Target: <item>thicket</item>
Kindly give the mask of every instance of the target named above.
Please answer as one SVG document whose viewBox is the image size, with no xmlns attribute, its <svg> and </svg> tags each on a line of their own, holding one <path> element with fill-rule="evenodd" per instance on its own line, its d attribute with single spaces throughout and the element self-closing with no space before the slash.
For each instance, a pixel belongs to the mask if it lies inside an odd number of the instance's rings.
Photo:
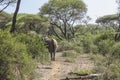
<svg viewBox="0 0 120 80">
<path fill-rule="evenodd" d="M 35 66 L 35 63 L 33 59 L 32 61 L 32 57 L 29 55 L 28 55 L 26 47 L 26 45 L 22 43 L 16 41 L 16 39 L 12 37 L 12 36 L 9 32 L 0 30 L 0 79 L 3 80 L 22 80 L 29 76 Z"/>
<path fill-rule="evenodd" d="M 66 50 L 65 51 L 63 55 L 65 56 L 69 56 L 69 54 L 72 54 L 73 57 L 73 55 L 71 51 L 72 50 L 78 53 L 85 53 L 89 54 L 89 53 L 91 54 L 92 53 L 91 59 L 92 58 L 95 62 L 95 68 L 93 69 L 93 73 L 99 73 L 103 75 L 99 77 L 98 80 L 119 80 L 120 78 L 120 62 L 119 64 L 120 58 L 119 60 L 120 56 L 120 42 L 115 42 L 114 38 L 115 34 L 115 30 L 112 28 L 97 27 L 91 27 L 92 28 L 94 29 L 90 29 L 90 27 L 83 27 L 78 26 L 81 28 L 76 28 L 80 30 L 77 32 L 77 33 L 76 37 L 70 41 L 69 42 L 65 41 L 62 41 L 60 44 L 60 50 L 62 51 Z M 81 31 L 83 32 L 78 32 Z"/>
<path fill-rule="evenodd" d="M 44 63 L 48 61 L 49 61 L 49 53 L 42 40 L 40 35 L 32 33 L 28 33 L 30 34 L 18 34 L 16 37 L 17 41 L 25 44 L 27 49 L 28 54 L 32 56 L 32 58 L 38 61 L 39 62 Z"/>
<path fill-rule="evenodd" d="M 0 31 L 0 80 L 25 80 L 26 78 L 30 78 L 31 74 L 33 74 L 34 70 L 36 66 L 36 61 L 38 61 L 42 63 L 44 63 L 48 61 L 49 61 L 49 54 L 47 50 L 42 42 L 41 38 L 40 37 L 40 36 L 33 34 L 20 34 L 14 35 L 16 34 L 10 34 L 8 31 L 4 30 L 5 31 L 1 30 Z"/>
<path fill-rule="evenodd" d="M 82 46 L 83 48 L 84 53 L 92 53 L 92 56 L 94 56 L 95 66 L 94 70 L 92 71 L 95 73 L 100 73 L 103 75 L 99 77 L 98 80 L 119 80 L 120 78 L 120 62 L 119 64 L 120 58 L 119 60 L 120 56 L 120 42 L 115 42 L 114 38 L 115 34 L 115 30 L 111 28 L 107 28 L 107 29 L 103 27 L 102 28 L 98 28 L 95 30 L 94 31 L 94 32 L 98 32 L 97 33 L 93 33 L 93 32 L 92 30 L 88 32 L 83 33 L 85 34 L 81 33 L 83 34 L 79 36 L 82 36 L 79 38 L 80 42 L 82 42 L 81 48 Z"/>
</svg>

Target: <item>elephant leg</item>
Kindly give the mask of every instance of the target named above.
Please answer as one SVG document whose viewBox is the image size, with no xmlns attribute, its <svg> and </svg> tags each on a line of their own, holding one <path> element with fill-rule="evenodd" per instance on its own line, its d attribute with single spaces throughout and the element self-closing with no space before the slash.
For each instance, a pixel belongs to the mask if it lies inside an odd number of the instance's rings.
<svg viewBox="0 0 120 80">
<path fill-rule="evenodd" d="M 52 60 L 53 60 L 52 57 L 53 56 L 52 52 L 50 53 L 51 59 Z"/>
</svg>

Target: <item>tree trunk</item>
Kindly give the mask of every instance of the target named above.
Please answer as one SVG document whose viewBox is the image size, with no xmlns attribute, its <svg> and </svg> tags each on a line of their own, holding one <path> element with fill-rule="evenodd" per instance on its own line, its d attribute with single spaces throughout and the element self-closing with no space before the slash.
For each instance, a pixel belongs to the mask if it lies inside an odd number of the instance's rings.
<svg viewBox="0 0 120 80">
<path fill-rule="evenodd" d="M 18 0 L 17 2 L 16 9 L 13 16 L 12 24 L 10 32 L 13 33 L 14 33 L 16 24 L 16 19 L 19 9 L 21 0 Z"/>
</svg>

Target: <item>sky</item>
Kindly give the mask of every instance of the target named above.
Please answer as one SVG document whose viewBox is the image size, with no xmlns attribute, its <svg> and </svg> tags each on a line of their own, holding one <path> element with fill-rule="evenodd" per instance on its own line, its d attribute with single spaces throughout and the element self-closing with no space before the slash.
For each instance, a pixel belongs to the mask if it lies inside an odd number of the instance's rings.
<svg viewBox="0 0 120 80">
<path fill-rule="evenodd" d="M 85 4 L 86 4 L 88 9 L 87 14 L 89 16 L 92 18 L 91 23 L 94 23 L 95 20 L 101 16 L 108 15 L 109 14 L 113 14 L 117 13 L 117 7 L 116 0 L 83 0 Z M 23 13 L 36 14 L 39 12 L 39 8 L 43 5 L 45 5 L 43 4 L 49 1 L 47 0 L 21 0 L 21 3 L 19 13 Z M 13 13 L 15 11 L 15 7 L 13 4 L 12 6 L 8 7 L 5 11 L 9 13 Z"/>
</svg>

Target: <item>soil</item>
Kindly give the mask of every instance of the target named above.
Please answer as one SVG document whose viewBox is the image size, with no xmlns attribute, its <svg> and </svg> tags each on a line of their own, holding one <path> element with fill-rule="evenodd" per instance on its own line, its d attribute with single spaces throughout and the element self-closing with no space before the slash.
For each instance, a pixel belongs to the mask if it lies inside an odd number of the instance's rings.
<svg viewBox="0 0 120 80">
<path fill-rule="evenodd" d="M 33 80 L 60 80 L 65 79 L 68 75 L 70 73 L 75 71 L 76 70 L 92 69 L 94 66 L 94 62 L 91 60 L 90 59 L 88 54 L 82 54 L 76 58 L 74 62 L 67 62 L 65 57 L 61 57 L 62 53 L 56 53 L 56 59 L 55 61 L 51 61 L 51 63 L 47 65 L 38 64 L 38 66 L 36 70 L 37 74 L 37 75 L 36 79 Z"/>
</svg>

